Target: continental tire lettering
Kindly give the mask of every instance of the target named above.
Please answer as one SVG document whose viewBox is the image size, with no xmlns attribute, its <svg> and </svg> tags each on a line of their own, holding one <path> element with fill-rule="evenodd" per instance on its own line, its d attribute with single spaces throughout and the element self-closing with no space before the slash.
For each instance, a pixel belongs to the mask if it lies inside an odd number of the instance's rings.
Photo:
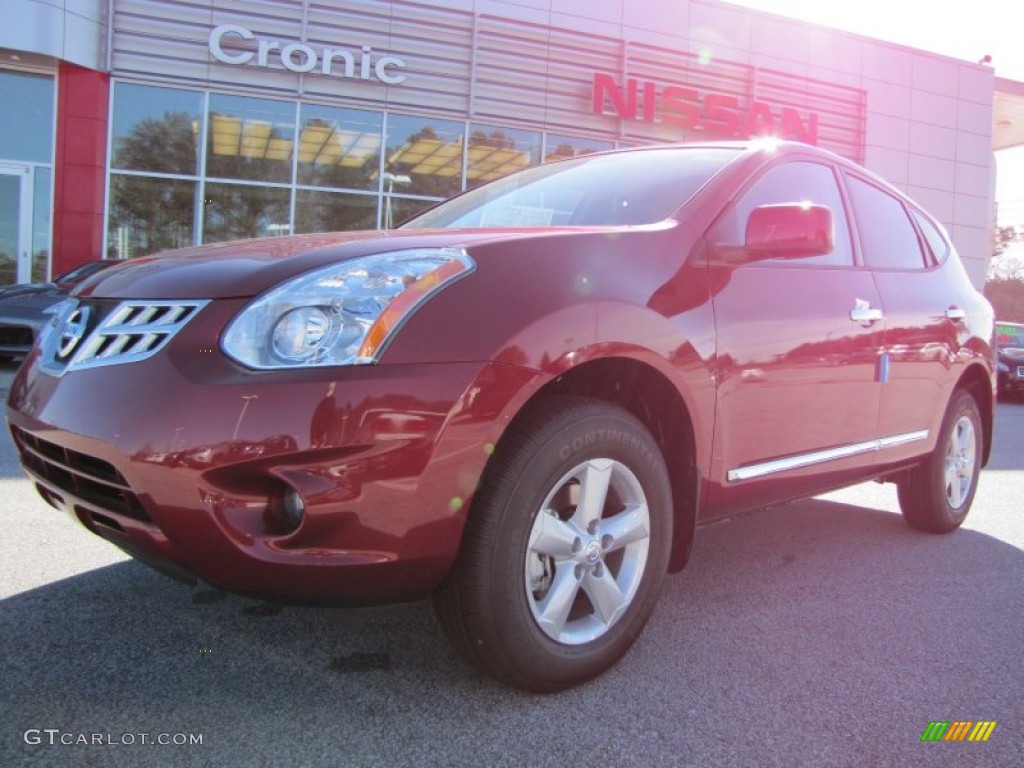
<svg viewBox="0 0 1024 768">
<path fill-rule="evenodd" d="M 652 462 L 654 458 L 640 439 L 629 433 L 618 430 L 598 429 L 579 437 L 574 438 L 570 443 L 563 445 L 558 454 L 560 460 L 566 460 L 573 454 L 600 443 L 609 442 L 614 442 L 624 445 L 638 455 L 642 455 L 645 462 Z"/>
</svg>

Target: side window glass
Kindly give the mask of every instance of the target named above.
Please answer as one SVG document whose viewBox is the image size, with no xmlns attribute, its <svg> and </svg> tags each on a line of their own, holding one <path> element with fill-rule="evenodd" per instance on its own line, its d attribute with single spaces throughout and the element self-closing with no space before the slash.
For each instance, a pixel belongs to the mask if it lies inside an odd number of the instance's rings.
<svg viewBox="0 0 1024 768">
<path fill-rule="evenodd" d="M 890 269 L 917 270 L 923 269 L 925 265 L 919 240 L 902 204 L 898 199 L 877 187 L 851 175 L 848 185 L 863 249 L 865 262 L 869 267 Z"/>
<path fill-rule="evenodd" d="M 915 220 L 918 224 L 922 232 L 934 258 L 935 262 L 940 264 L 944 261 L 950 250 L 950 246 L 947 239 L 939 230 L 932 221 L 917 211 L 912 210 L 912 214 Z"/>
<path fill-rule="evenodd" d="M 758 262 L 762 264 L 822 265 L 852 266 L 853 259 L 849 228 L 835 176 L 830 167 L 816 163 L 796 161 L 777 165 L 771 168 L 733 204 L 715 226 L 711 236 L 714 244 L 737 247 L 743 245 L 747 219 L 755 208 L 767 204 L 808 203 L 827 206 L 831 210 L 833 218 L 835 246 L 832 253 L 800 259 L 774 259 Z"/>
</svg>

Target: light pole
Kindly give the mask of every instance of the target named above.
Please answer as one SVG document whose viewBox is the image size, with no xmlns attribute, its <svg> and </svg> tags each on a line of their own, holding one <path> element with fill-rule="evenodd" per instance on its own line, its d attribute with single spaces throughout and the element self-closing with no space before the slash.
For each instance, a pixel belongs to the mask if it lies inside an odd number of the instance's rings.
<svg viewBox="0 0 1024 768">
<path fill-rule="evenodd" d="M 412 183 L 411 177 L 407 175 L 396 175 L 386 171 L 382 176 L 383 181 L 387 184 L 387 189 L 385 195 L 385 206 L 384 229 L 389 229 L 393 228 L 393 215 L 392 200 L 394 184 L 407 185 Z"/>
</svg>

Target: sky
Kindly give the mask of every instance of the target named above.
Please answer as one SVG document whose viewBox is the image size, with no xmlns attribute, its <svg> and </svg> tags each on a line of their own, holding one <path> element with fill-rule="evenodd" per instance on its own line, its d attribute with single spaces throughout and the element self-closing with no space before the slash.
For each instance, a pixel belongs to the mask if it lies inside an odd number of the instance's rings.
<svg viewBox="0 0 1024 768">
<path fill-rule="evenodd" d="M 832 27 L 867 36 L 974 62 L 989 54 L 997 76 L 1024 82 L 1024 1 L 1011 0 L 854 0 L 726 0 L 735 4 Z M 1000 223 L 1024 226 L 1024 147 L 997 152 L 997 184 L 996 193 Z"/>
</svg>

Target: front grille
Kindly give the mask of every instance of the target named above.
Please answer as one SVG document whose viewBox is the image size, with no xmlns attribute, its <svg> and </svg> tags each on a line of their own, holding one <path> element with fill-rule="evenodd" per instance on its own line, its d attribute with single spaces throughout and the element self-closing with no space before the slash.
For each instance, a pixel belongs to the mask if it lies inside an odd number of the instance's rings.
<svg viewBox="0 0 1024 768">
<path fill-rule="evenodd" d="M 32 329 L 28 327 L 20 326 L 9 325 L 5 326 L 0 326 L 0 345 L 7 346 L 18 346 L 31 347 L 34 340 Z"/>
<path fill-rule="evenodd" d="M 64 448 L 56 444 L 37 437 L 16 426 L 12 426 L 12 433 L 22 461 L 26 469 L 56 488 L 106 510 L 143 522 L 150 521 L 138 498 L 122 475 L 108 462 L 82 453 Z"/>
<path fill-rule="evenodd" d="M 72 370 L 141 361 L 152 356 L 164 346 L 209 302 L 205 300 L 170 300 L 124 301 L 114 305 L 108 300 L 89 300 L 77 303 L 72 301 L 65 304 L 54 321 L 54 327 L 47 335 L 43 345 L 42 364 L 50 372 L 59 375 Z"/>
</svg>

